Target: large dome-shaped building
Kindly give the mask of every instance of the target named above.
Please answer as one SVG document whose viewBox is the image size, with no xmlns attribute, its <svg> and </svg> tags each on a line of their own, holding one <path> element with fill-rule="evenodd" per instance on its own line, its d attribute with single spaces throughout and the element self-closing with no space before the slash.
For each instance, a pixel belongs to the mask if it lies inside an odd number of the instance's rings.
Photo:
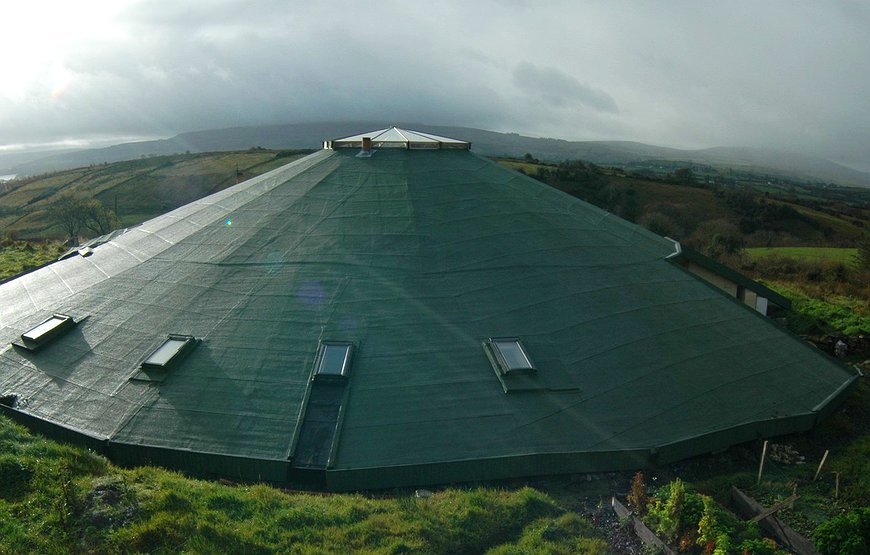
<svg viewBox="0 0 870 555">
<path fill-rule="evenodd" d="M 680 266 L 680 245 L 470 152 L 466 142 L 393 128 L 326 143 L 324 150 L 97 242 L 92 248 L 0 285 L 0 409 L 22 422 L 88 445 L 125 464 L 159 464 L 200 474 L 283 483 L 315 483 L 341 490 L 633 468 L 675 460 L 759 437 L 809 429 L 832 407 L 856 378 L 834 361 Z"/>
</svg>

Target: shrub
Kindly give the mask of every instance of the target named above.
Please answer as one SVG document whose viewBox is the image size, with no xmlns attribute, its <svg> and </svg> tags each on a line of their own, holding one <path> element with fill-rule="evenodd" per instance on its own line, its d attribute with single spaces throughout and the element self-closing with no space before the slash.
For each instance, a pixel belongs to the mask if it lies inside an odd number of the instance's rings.
<svg viewBox="0 0 870 555">
<path fill-rule="evenodd" d="M 750 539 L 742 542 L 739 546 L 740 552 L 749 555 L 775 555 L 783 552 L 778 549 L 776 544 L 773 540 L 767 539 Z"/>
<path fill-rule="evenodd" d="M 698 544 L 705 548 L 705 552 L 711 552 L 716 545 L 718 533 L 718 520 L 716 516 L 716 510 L 714 501 L 710 498 L 705 496 L 703 498 L 704 509 L 703 514 L 698 523 Z"/>
<path fill-rule="evenodd" d="M 819 526 L 814 533 L 815 546 L 822 555 L 862 555 L 870 552 L 870 507 L 865 507 L 847 514 L 835 517 Z"/>
<path fill-rule="evenodd" d="M 685 484 L 678 478 L 667 486 L 667 492 L 660 492 L 665 496 L 656 496 L 648 508 L 648 519 L 657 533 L 671 540 L 677 537 L 681 530 L 681 521 L 686 497 Z"/>
<path fill-rule="evenodd" d="M 646 514 L 647 511 L 648 497 L 644 480 L 644 474 L 639 470 L 633 477 L 631 485 L 631 491 L 627 498 L 628 502 L 632 505 L 638 515 L 642 516 Z"/>
</svg>

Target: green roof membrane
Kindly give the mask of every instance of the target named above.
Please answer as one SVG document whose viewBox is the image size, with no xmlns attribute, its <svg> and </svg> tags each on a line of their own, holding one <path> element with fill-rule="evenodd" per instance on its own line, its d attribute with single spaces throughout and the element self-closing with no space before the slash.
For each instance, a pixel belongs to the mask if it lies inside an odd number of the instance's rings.
<svg viewBox="0 0 870 555">
<path fill-rule="evenodd" d="M 855 378 L 833 361 L 667 259 L 675 250 L 672 242 L 465 150 L 379 150 L 365 159 L 348 149 L 322 152 L 151 221 L 97 247 L 89 258 L 73 257 L 0 286 L 2 334 L 6 345 L 56 312 L 86 320 L 36 353 L 7 348 L 0 353 L 0 393 L 15 393 L 23 401 L 16 411 L 104 440 L 109 453 L 126 462 L 158 462 L 195 471 L 282 481 L 316 472 L 330 489 L 352 489 L 634 467 L 716 449 L 750 438 L 808 428 Z M 158 382 L 129 379 L 171 333 L 202 340 Z M 520 340 L 535 369 L 500 373 L 484 345 L 491 340 Z M 317 379 L 322 345 L 353 345 L 345 376 Z"/>
</svg>

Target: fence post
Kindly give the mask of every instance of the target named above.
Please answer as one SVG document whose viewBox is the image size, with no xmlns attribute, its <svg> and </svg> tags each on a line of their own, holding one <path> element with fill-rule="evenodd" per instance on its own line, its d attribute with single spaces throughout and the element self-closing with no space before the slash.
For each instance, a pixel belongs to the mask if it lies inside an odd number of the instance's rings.
<svg viewBox="0 0 870 555">
<path fill-rule="evenodd" d="M 757 485 L 760 485 L 761 480 L 762 476 L 765 459 L 768 445 L 768 440 L 764 440 L 763 449 L 759 466 L 757 481 Z"/>
<path fill-rule="evenodd" d="M 813 481 L 817 481 L 823 466 L 828 456 L 830 450 L 826 450 L 823 456 L 815 474 Z"/>
</svg>

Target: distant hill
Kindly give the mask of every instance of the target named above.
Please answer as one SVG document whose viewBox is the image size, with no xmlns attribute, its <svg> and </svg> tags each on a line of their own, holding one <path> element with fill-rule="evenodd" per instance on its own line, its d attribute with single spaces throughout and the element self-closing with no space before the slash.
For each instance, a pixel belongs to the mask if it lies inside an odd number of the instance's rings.
<svg viewBox="0 0 870 555">
<path fill-rule="evenodd" d="M 76 152 L 80 152 L 80 149 L 65 148 L 64 149 L 31 150 L 19 151 L 0 151 L 0 175 L 17 173 L 11 168 L 24 165 L 31 162 L 57 156 L 64 153 Z"/>
<path fill-rule="evenodd" d="M 658 161 L 680 162 L 738 169 L 744 171 L 807 181 L 831 182 L 843 185 L 870 187 L 870 173 L 861 172 L 822 158 L 816 158 L 777 150 L 721 147 L 698 150 L 684 150 L 624 141 L 569 141 L 551 138 L 537 138 L 464 127 L 434 126 L 416 123 L 370 121 L 366 122 L 327 122 L 219 129 L 184 133 L 168 139 L 121 144 L 104 148 L 61 153 L 25 162 L 13 167 L 11 173 L 30 175 L 96 164 L 134 159 L 146 156 L 248 149 L 255 146 L 273 149 L 292 148 L 320 148 L 323 140 L 396 125 L 471 141 L 475 152 L 490 156 L 521 157 L 527 153 L 544 160 L 558 161 L 570 159 L 579 159 L 597 164 L 619 166 Z"/>
<path fill-rule="evenodd" d="M 816 158 L 790 152 L 772 149 L 759 149 L 732 147 L 717 147 L 693 152 L 698 159 L 713 164 L 750 168 L 761 170 L 768 168 L 772 170 L 779 170 L 787 175 L 809 177 L 845 185 L 870 186 L 870 173 L 862 172 L 822 158 Z"/>
</svg>

